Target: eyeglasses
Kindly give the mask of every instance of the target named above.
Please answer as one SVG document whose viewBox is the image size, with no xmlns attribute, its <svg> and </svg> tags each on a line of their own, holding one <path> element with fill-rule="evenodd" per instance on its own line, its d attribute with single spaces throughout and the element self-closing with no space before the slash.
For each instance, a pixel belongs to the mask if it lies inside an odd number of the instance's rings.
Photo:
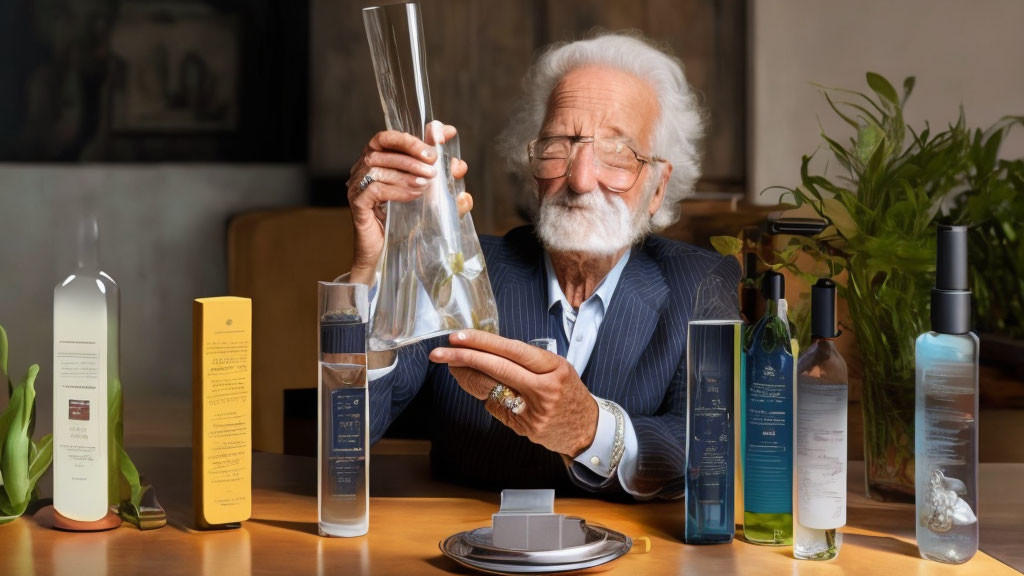
<svg viewBox="0 0 1024 576">
<path fill-rule="evenodd" d="M 597 181 L 609 189 L 616 192 L 625 192 L 632 188 L 645 164 L 666 161 L 662 157 L 641 155 L 621 141 L 606 138 L 555 136 L 534 140 L 528 144 L 528 152 L 533 176 L 542 180 L 560 178 L 568 174 L 576 152 L 577 144 L 593 144 L 596 158 Z"/>
</svg>

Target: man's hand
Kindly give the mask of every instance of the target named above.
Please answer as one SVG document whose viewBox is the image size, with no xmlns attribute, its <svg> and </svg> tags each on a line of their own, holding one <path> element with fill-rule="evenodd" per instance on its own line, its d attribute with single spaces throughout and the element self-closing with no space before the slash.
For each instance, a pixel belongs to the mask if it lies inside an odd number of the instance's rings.
<svg viewBox="0 0 1024 576">
<path fill-rule="evenodd" d="M 386 202 L 409 202 L 421 197 L 428 185 L 428 180 L 438 175 L 434 164 L 438 158 L 433 142 L 442 143 L 457 136 L 456 130 L 452 125 L 431 124 L 426 143 L 409 134 L 395 131 L 385 131 L 375 134 L 350 170 L 350 177 L 346 184 L 349 203 L 353 219 L 354 241 L 354 257 L 349 281 L 372 285 L 378 260 L 383 250 L 385 207 Z M 461 217 L 472 209 L 472 197 L 464 191 L 457 199 L 457 206 Z M 452 158 L 452 175 L 457 179 L 463 178 L 469 168 L 464 161 Z M 359 187 L 362 180 L 368 173 L 374 181 L 363 188 Z"/>
<path fill-rule="evenodd" d="M 429 356 L 434 363 L 446 363 L 459 385 L 474 397 L 485 402 L 487 411 L 514 431 L 551 450 L 574 458 L 592 444 L 597 428 L 599 408 L 570 363 L 562 357 L 524 343 L 477 330 L 464 330 L 449 335 L 450 348 L 435 348 Z M 525 411 L 517 415 L 490 397 L 491 390 L 500 383 L 516 391 L 526 402 Z"/>
</svg>

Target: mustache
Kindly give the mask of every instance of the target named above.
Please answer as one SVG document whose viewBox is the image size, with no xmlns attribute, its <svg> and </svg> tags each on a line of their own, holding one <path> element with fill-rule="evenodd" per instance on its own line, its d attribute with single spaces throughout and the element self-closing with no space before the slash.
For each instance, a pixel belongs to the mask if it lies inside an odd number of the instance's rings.
<svg viewBox="0 0 1024 576">
<path fill-rule="evenodd" d="M 611 204 L 606 202 L 598 190 L 593 191 L 581 194 L 577 193 L 571 193 L 567 190 L 563 189 L 555 194 L 542 199 L 541 205 L 557 206 L 568 208 L 577 208 L 600 209 Z"/>
</svg>

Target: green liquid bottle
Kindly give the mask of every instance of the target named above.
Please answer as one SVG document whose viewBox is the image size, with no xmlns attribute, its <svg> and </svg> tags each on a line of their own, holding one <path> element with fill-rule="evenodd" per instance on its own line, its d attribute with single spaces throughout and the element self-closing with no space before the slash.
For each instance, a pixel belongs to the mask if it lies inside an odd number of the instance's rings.
<svg viewBox="0 0 1024 576">
<path fill-rule="evenodd" d="M 763 293 L 767 301 L 766 313 L 749 332 L 745 345 L 744 422 L 744 536 L 749 542 L 766 545 L 791 545 L 793 532 L 792 498 L 794 447 L 794 410 L 795 352 L 786 311 L 784 279 L 780 274 L 770 271 L 763 276 Z"/>
</svg>

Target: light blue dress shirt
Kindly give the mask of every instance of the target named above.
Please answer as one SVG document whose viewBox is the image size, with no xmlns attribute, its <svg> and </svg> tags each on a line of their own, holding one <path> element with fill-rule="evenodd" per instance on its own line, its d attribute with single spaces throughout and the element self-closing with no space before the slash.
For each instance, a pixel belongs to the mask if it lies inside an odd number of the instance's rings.
<svg viewBox="0 0 1024 576">
<path fill-rule="evenodd" d="M 595 289 L 594 293 L 576 310 L 570 305 L 559 284 L 548 253 L 544 255 L 548 287 L 548 312 L 559 306 L 562 313 L 562 325 L 568 346 L 566 358 L 579 374 L 583 373 L 593 351 L 600 326 L 630 255 L 628 250 Z M 575 460 L 600 476 L 608 477 L 615 436 L 615 415 L 599 405 L 599 418 L 594 440 Z M 618 476 L 620 483 L 627 492 L 635 496 L 647 496 L 634 489 L 632 481 L 635 475 L 638 444 L 632 424 L 626 411 L 618 407 L 624 418 L 624 451 L 618 466 Z"/>
</svg>

